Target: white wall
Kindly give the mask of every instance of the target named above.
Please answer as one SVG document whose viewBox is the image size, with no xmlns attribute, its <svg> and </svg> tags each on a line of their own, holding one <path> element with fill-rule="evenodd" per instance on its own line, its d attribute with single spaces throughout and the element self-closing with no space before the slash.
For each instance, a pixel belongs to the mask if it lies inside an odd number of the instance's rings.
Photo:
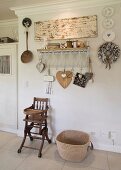
<svg viewBox="0 0 121 170">
<path fill-rule="evenodd" d="M 31 104 L 34 96 L 42 97 L 46 97 L 50 98 L 52 110 L 50 114 L 51 122 L 51 128 L 50 132 L 55 136 L 61 131 L 67 129 L 71 129 L 82 130 L 90 133 L 92 137 L 94 144 L 95 148 L 116 151 L 121 153 L 121 108 L 120 104 L 121 98 L 121 75 L 120 77 L 121 69 L 121 59 L 119 58 L 117 62 L 113 64 L 111 70 L 105 69 L 105 65 L 100 62 L 97 56 L 97 51 L 99 46 L 104 42 L 102 38 L 102 34 L 104 30 L 102 23 L 104 18 L 102 15 L 102 10 L 104 6 L 99 6 L 87 8 L 82 8 L 78 6 L 74 8 L 68 8 L 63 10 L 48 10 L 43 14 L 40 10 L 39 14 L 31 13 L 31 8 L 27 14 L 26 10 L 18 12 L 19 20 L 19 41 L 18 76 L 18 103 L 19 131 L 19 135 L 23 127 L 23 109 Z M 43 82 L 43 77 L 46 73 L 46 71 L 40 74 L 36 69 L 36 65 L 38 62 L 38 58 L 37 49 L 40 48 L 40 43 L 34 42 L 34 22 L 38 21 L 69 17 L 77 17 L 90 15 L 94 15 L 96 14 L 98 18 L 98 35 L 96 38 L 92 38 L 88 39 L 91 50 L 90 53 L 92 60 L 94 76 L 94 82 L 93 84 L 90 82 L 85 89 L 75 86 L 72 82 L 67 89 L 63 89 L 56 80 L 53 84 L 53 95 L 45 95 L 45 82 Z M 29 48 L 34 54 L 34 58 L 32 62 L 27 64 L 23 64 L 20 58 L 22 53 L 25 49 L 25 30 L 21 23 L 24 17 L 30 17 L 33 23 L 29 30 Z M 120 43 L 121 39 L 121 24 L 120 20 L 121 14 L 121 4 L 110 5 L 114 8 L 114 14 L 112 17 L 115 23 L 112 29 L 116 34 L 116 38 L 114 42 L 121 47 Z M 110 131 L 116 132 L 116 135 L 114 135 L 114 146 L 112 139 L 109 139 Z M 51 74 L 56 75 L 57 69 L 51 69 Z M 63 3 L 64 9 L 65 7 Z"/>
</svg>

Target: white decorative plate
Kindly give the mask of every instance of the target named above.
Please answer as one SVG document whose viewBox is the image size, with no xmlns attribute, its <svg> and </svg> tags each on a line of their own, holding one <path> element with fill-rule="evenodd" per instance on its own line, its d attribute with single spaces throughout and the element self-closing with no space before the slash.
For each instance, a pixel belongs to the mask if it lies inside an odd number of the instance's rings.
<svg viewBox="0 0 121 170">
<path fill-rule="evenodd" d="M 114 21 L 112 19 L 108 18 L 107 18 L 103 20 L 103 27 L 107 29 L 112 28 L 114 24 Z"/>
<path fill-rule="evenodd" d="M 114 40 L 115 38 L 115 33 L 113 31 L 109 30 L 105 31 L 103 34 L 103 38 L 106 42 L 110 42 Z"/>
<path fill-rule="evenodd" d="M 102 12 L 103 16 L 105 17 L 109 17 L 113 15 L 114 11 L 115 10 L 111 7 L 105 7 Z"/>
</svg>

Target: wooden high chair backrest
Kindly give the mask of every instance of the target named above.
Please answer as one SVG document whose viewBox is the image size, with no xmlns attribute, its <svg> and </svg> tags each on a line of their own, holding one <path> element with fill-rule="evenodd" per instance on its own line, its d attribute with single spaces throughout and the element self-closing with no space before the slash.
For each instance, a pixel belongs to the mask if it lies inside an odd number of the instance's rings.
<svg viewBox="0 0 121 170">
<path fill-rule="evenodd" d="M 48 108 L 48 98 L 40 98 L 34 97 L 33 104 L 33 109 L 40 110 L 48 110 L 49 106 Z"/>
</svg>

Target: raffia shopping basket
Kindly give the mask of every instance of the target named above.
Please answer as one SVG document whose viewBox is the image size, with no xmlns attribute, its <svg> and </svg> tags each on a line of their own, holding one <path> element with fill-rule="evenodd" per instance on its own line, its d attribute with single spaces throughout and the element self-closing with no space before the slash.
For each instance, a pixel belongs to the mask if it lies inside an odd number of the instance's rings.
<svg viewBox="0 0 121 170">
<path fill-rule="evenodd" d="M 84 132 L 80 131 L 72 130 L 68 130 L 61 132 L 56 138 L 57 148 L 60 155 L 63 159 L 75 162 L 79 162 L 83 160 L 86 157 L 88 148 L 90 145 L 90 139 L 88 134 Z"/>
</svg>

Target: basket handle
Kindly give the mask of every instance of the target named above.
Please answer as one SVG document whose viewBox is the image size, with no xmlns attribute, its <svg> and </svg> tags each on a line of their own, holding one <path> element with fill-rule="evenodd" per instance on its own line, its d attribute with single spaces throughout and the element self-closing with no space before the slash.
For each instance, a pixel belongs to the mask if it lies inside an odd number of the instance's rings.
<svg viewBox="0 0 121 170">
<path fill-rule="evenodd" d="M 94 148 L 93 144 L 90 140 L 90 144 L 87 148 L 87 152 L 89 149 L 91 150 L 95 149 Z"/>
</svg>

